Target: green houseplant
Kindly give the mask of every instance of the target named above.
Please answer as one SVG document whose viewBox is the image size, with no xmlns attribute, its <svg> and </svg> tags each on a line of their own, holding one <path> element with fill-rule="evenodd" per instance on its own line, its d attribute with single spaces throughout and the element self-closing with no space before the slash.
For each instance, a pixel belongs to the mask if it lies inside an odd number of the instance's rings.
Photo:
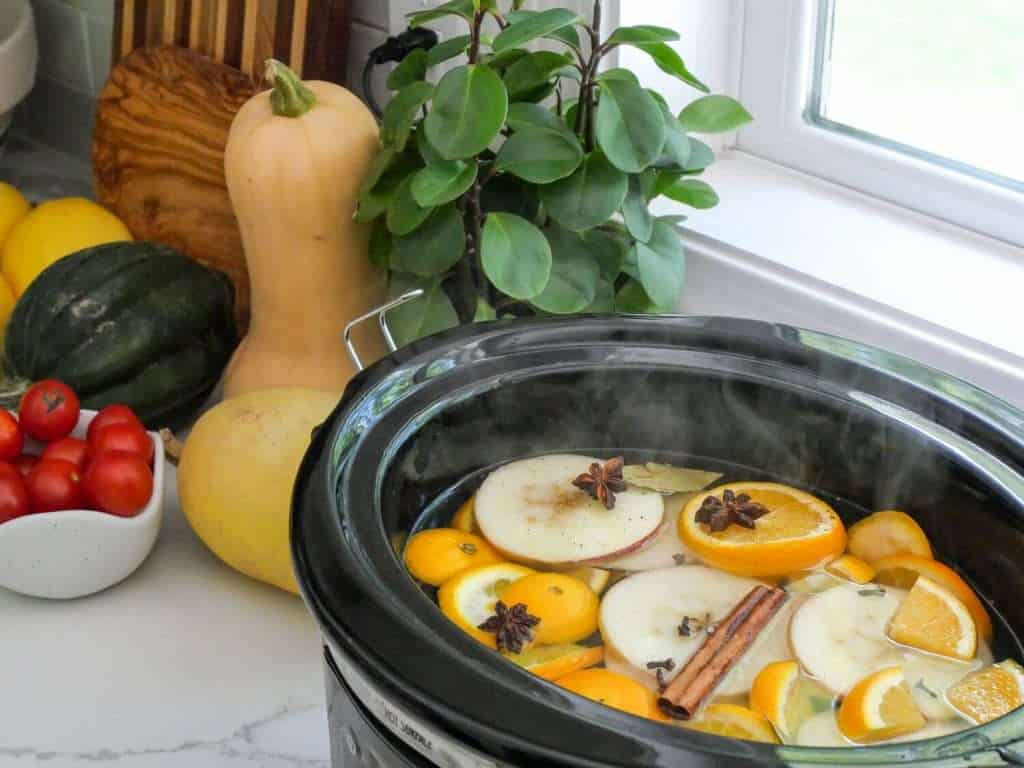
<svg viewBox="0 0 1024 768">
<path fill-rule="evenodd" d="M 395 93 L 382 114 L 381 151 L 361 190 L 358 219 L 373 223 L 370 258 L 389 270 L 392 293 L 423 287 L 425 295 L 391 313 L 391 326 L 402 343 L 456 324 L 508 315 L 672 311 L 680 295 L 685 275 L 684 251 L 675 226 L 681 217 L 656 218 L 649 212 L 650 201 L 662 195 L 697 209 L 714 207 L 719 197 L 699 176 L 715 159 L 710 147 L 687 134 L 729 131 L 752 119 L 745 109 L 729 96 L 711 95 L 668 43 L 680 39 L 675 31 L 653 26 L 623 27 L 600 39 L 602 0 L 596 0 L 589 22 L 570 10 L 522 11 L 522 0 L 453 0 L 409 17 L 413 28 L 447 16 L 461 17 L 468 25 L 467 33 L 442 42 L 429 51 L 415 50 L 390 74 L 387 87 Z M 618 46 L 633 46 L 651 56 L 659 68 L 704 94 L 675 116 L 661 95 L 643 87 L 631 70 L 600 67 L 605 57 Z M 455 65 L 435 85 L 426 79 L 430 68 L 448 61 Z M 554 50 L 528 50 L 525 46 L 542 39 Z"/>
</svg>

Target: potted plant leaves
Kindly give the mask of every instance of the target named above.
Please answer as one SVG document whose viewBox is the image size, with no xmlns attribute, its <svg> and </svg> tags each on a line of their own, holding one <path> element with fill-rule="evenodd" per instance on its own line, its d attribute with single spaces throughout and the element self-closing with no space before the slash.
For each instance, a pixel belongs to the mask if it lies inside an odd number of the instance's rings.
<svg viewBox="0 0 1024 768">
<path fill-rule="evenodd" d="M 729 131 L 752 119 L 746 110 L 728 95 L 712 95 L 669 44 L 680 38 L 675 31 L 655 26 L 620 27 L 601 39 L 602 2 L 597 0 L 589 21 L 570 10 L 523 11 L 520 0 L 451 0 L 434 9 L 410 15 L 411 28 L 451 15 L 465 20 L 467 31 L 428 50 L 414 50 L 391 74 L 386 85 L 395 93 L 383 111 L 380 153 L 362 187 L 357 219 L 373 223 L 370 258 L 389 271 L 393 294 L 422 287 L 424 296 L 391 312 L 390 323 L 401 343 L 459 324 L 510 315 L 673 311 L 681 298 L 686 260 L 677 227 L 681 217 L 654 217 L 648 207 L 660 195 L 694 208 L 710 208 L 719 202 L 713 188 L 698 178 L 715 159 L 709 146 L 689 134 Z M 661 95 L 644 87 L 633 72 L 601 64 L 619 46 L 631 46 L 649 55 L 659 68 L 703 94 L 675 115 Z M 431 68 L 447 63 L 448 70 L 435 85 L 427 79 Z M 544 51 L 526 47 L 543 39 Z"/>
</svg>

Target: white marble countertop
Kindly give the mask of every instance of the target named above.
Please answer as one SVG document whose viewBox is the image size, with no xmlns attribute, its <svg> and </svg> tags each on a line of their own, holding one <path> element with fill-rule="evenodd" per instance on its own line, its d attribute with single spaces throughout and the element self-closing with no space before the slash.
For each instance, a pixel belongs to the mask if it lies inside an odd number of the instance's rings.
<svg viewBox="0 0 1024 768">
<path fill-rule="evenodd" d="M 97 595 L 70 601 L 39 600 L 0 590 L 0 766 L 93 767 L 108 763 L 119 768 L 191 768 L 253 766 L 276 768 L 329 765 L 329 750 L 319 636 L 300 599 L 243 577 L 220 563 L 193 534 L 178 507 L 173 468 L 169 468 L 163 529 L 151 557 L 129 579 Z"/>
</svg>

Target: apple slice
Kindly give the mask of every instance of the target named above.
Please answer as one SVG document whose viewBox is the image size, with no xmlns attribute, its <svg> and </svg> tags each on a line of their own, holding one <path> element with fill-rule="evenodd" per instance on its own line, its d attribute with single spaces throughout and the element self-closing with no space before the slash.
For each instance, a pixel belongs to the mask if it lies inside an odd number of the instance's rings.
<svg viewBox="0 0 1024 768">
<path fill-rule="evenodd" d="M 665 520 L 658 534 L 648 545 L 629 554 L 612 558 L 601 562 L 601 566 L 609 569 L 631 571 L 644 571 L 671 567 L 695 562 L 699 559 L 685 546 L 678 534 L 678 518 L 684 506 L 693 494 L 675 494 L 664 499 Z"/>
<path fill-rule="evenodd" d="M 901 666 L 903 659 L 900 650 L 889 641 L 885 631 L 888 622 L 906 594 L 904 590 L 846 583 L 808 597 L 793 618 L 790 630 L 791 645 L 798 660 L 807 672 L 836 693 L 844 693 L 864 677 L 887 666 Z"/>
<path fill-rule="evenodd" d="M 563 572 L 586 583 L 594 593 L 600 596 L 610 584 L 612 573 L 608 570 L 587 566 L 577 566 Z"/>
<path fill-rule="evenodd" d="M 711 622 L 721 620 L 759 582 L 702 566 L 692 565 L 636 573 L 611 587 L 602 601 L 600 615 L 600 629 L 607 649 L 654 681 L 658 672 L 645 668 L 649 662 L 671 659 L 674 667 L 663 674 L 666 681 L 671 680 L 703 642 L 706 634 L 699 626 L 707 616 Z M 679 631 L 684 617 L 692 617 L 694 628 L 687 637 Z M 742 692 L 730 684 L 731 673 L 718 689 L 721 693 Z M 789 657 L 788 648 L 783 648 L 781 655 L 769 660 Z M 751 680 L 761 666 L 757 666 L 749 676 Z"/>
<path fill-rule="evenodd" d="M 486 539 L 511 559 L 540 564 L 588 563 L 636 550 L 658 534 L 664 518 L 664 504 L 660 494 L 642 489 L 631 489 L 615 494 L 615 506 L 611 510 L 571 484 L 572 480 L 600 460 L 585 456 L 555 454 L 512 462 L 492 472 L 477 491 L 475 506 L 477 524 Z"/>
</svg>

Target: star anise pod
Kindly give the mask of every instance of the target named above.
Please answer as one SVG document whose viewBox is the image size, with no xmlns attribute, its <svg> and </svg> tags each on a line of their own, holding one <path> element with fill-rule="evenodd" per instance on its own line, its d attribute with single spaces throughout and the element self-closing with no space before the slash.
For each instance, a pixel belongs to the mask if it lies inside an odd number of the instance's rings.
<svg viewBox="0 0 1024 768">
<path fill-rule="evenodd" d="M 751 500 L 750 496 L 744 493 L 736 495 L 732 490 L 726 489 L 720 498 L 713 496 L 707 496 L 697 512 L 695 518 L 696 522 L 709 525 L 712 532 L 720 532 L 734 524 L 750 529 L 755 528 L 757 519 L 770 512 L 768 508 L 761 504 Z"/>
<path fill-rule="evenodd" d="M 540 618 L 529 614 L 525 603 L 516 603 L 510 608 L 503 601 L 498 601 L 495 606 L 495 614 L 479 625 L 478 629 L 495 634 L 497 647 L 499 651 L 503 650 L 512 653 L 521 653 L 525 645 L 529 643 L 533 638 L 532 628 L 540 623 Z"/>
<path fill-rule="evenodd" d="M 608 460 L 603 466 L 596 462 L 591 464 L 588 472 L 582 474 L 572 480 L 572 484 L 603 504 L 609 510 L 613 509 L 615 504 L 615 493 L 625 491 L 626 484 L 623 478 L 623 471 L 624 461 L 623 457 L 616 457 Z"/>
</svg>

